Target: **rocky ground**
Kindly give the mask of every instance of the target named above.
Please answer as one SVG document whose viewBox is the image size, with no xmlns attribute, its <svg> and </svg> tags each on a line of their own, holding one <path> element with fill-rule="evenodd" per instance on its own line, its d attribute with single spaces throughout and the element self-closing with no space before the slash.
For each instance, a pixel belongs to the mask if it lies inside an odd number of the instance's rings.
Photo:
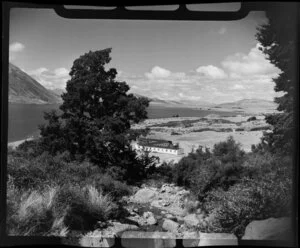
<svg viewBox="0 0 300 248">
<path fill-rule="evenodd" d="M 126 230 L 131 230 L 151 232 L 159 231 L 160 232 L 170 232 L 178 238 L 182 237 L 187 234 L 196 230 L 197 225 L 201 222 L 205 222 L 209 221 L 209 217 L 200 211 L 192 214 L 188 213 L 186 207 L 187 205 L 192 206 L 195 208 L 199 207 L 199 202 L 189 200 L 189 196 L 190 192 L 173 184 L 163 184 L 160 188 L 154 187 L 144 186 L 137 190 L 136 193 L 129 197 L 124 197 L 124 206 L 128 213 L 126 217 L 119 221 L 111 221 L 107 223 L 100 223 L 104 228 L 94 231 L 110 237 L 118 235 Z"/>
<path fill-rule="evenodd" d="M 90 247 L 108 247 L 114 245 L 116 241 L 115 238 L 119 238 L 123 247 L 139 247 L 143 246 L 152 247 L 175 247 L 178 239 L 182 240 L 183 246 L 192 247 L 212 245 L 237 245 L 244 240 L 266 240 L 278 242 L 285 245 L 292 240 L 291 222 L 291 218 L 270 219 L 251 222 L 246 228 L 244 236 L 239 240 L 234 234 L 228 233 L 204 233 L 197 230 L 199 223 L 204 224 L 210 222 L 212 217 L 198 210 L 193 213 L 188 212 L 186 206 L 192 206 L 196 209 L 199 209 L 199 202 L 190 200 L 189 196 L 190 192 L 180 187 L 170 184 L 164 184 L 160 188 L 154 187 L 144 186 L 137 188 L 135 193 L 129 197 L 124 197 L 124 206 L 127 211 L 127 213 L 122 220 L 111 220 L 106 223 L 99 223 L 97 230 L 79 236 L 77 241 L 67 238 L 65 242 Z"/>
</svg>

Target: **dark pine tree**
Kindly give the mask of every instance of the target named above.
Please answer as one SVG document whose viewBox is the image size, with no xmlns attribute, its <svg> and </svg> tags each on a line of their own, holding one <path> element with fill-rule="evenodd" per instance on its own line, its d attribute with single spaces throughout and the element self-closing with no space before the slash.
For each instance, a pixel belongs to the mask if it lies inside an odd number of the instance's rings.
<svg viewBox="0 0 300 248">
<path fill-rule="evenodd" d="M 111 166 L 122 167 L 122 170 L 128 171 L 128 168 L 132 168 L 136 162 L 136 153 L 131 149 L 130 140 L 139 134 L 130 131 L 131 123 L 137 123 L 147 117 L 146 107 L 148 107 L 149 102 L 146 98 L 138 97 L 128 93 L 130 87 L 124 82 L 120 82 L 116 81 L 117 70 L 113 68 L 106 70 L 105 65 L 109 63 L 111 59 L 110 56 L 111 48 L 93 52 L 91 51 L 79 57 L 74 62 L 70 72 L 71 79 L 67 82 L 66 91 L 62 96 L 63 103 L 60 107 L 62 114 L 58 115 L 54 111 L 44 117 L 49 121 L 48 124 L 41 127 L 41 134 L 44 145 L 50 152 L 54 152 L 67 150 L 75 159 L 83 159 L 87 158 L 93 162 L 104 168 Z"/>
<path fill-rule="evenodd" d="M 273 132 L 264 134 L 260 147 L 266 147 L 270 150 L 277 153 L 291 154 L 293 151 L 293 140 L 295 128 L 294 122 L 296 103 L 295 101 L 296 97 L 297 72 L 298 68 L 297 64 L 298 52 L 297 54 L 298 14 L 299 7 L 297 3 L 271 3 L 266 13 L 268 23 L 258 28 L 258 32 L 256 36 L 257 40 L 264 46 L 261 49 L 267 56 L 272 63 L 282 71 L 277 78 L 273 79 L 275 83 L 275 91 L 284 93 L 281 97 L 275 98 L 275 101 L 278 105 L 278 110 L 282 112 L 266 116 L 266 121 L 273 126 Z"/>
</svg>

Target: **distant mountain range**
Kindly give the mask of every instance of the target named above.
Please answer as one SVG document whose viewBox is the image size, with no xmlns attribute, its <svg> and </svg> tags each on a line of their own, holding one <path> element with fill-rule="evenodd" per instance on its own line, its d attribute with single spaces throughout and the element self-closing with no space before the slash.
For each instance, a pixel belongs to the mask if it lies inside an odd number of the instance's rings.
<svg viewBox="0 0 300 248">
<path fill-rule="evenodd" d="M 62 102 L 60 96 L 51 91 L 47 89 L 26 73 L 16 66 L 10 63 L 9 64 L 9 102 L 13 103 L 36 104 L 49 104 L 58 103 Z"/>
<path fill-rule="evenodd" d="M 277 104 L 275 102 L 261 99 L 243 99 L 238 101 L 225 103 L 220 104 L 213 106 L 216 108 L 221 108 L 240 109 L 258 109 L 273 110 L 277 108 Z"/>
<path fill-rule="evenodd" d="M 31 77 L 16 66 L 10 63 L 9 64 L 9 102 L 13 103 L 36 104 L 45 104 L 62 103 L 61 95 L 65 91 L 61 89 L 55 89 L 53 90 L 47 89 Z M 150 101 L 150 106 L 167 107 L 183 107 L 200 108 L 200 107 L 216 109 L 250 111 L 272 112 L 277 109 L 277 104 L 271 101 L 260 99 L 245 99 L 233 102 L 224 103 L 220 104 L 213 104 L 208 102 L 202 101 L 195 102 L 187 100 L 183 101 L 179 101 L 169 100 L 157 98 L 151 98 L 147 97 Z M 138 94 L 134 94 L 135 96 L 140 97 L 146 97 Z"/>
</svg>

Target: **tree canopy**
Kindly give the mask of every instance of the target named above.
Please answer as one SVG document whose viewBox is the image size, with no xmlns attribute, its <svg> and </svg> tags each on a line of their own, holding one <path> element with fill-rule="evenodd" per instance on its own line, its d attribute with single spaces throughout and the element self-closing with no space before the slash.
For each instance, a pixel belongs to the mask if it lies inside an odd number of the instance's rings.
<svg viewBox="0 0 300 248">
<path fill-rule="evenodd" d="M 278 110 L 283 113 L 268 115 L 266 118 L 267 122 L 273 126 L 274 128 L 272 133 L 266 133 L 263 138 L 263 142 L 266 142 L 272 151 L 281 152 L 288 154 L 292 153 L 293 143 L 293 138 L 295 129 L 294 122 L 295 105 L 297 80 L 297 52 L 298 18 L 297 14 L 298 8 L 296 3 L 272 3 L 270 8 L 265 12 L 269 22 L 259 27 L 256 37 L 263 47 L 261 49 L 267 56 L 271 63 L 278 67 L 281 71 L 278 77 L 273 79 L 275 84 L 274 91 L 285 93 L 280 97 L 275 98 L 275 102 L 278 103 Z"/>
<path fill-rule="evenodd" d="M 136 162 L 136 153 L 131 149 L 130 142 L 138 133 L 131 132 L 130 128 L 132 123 L 137 123 L 142 120 L 147 118 L 147 113 L 146 108 L 149 104 L 148 99 L 141 97 L 138 98 L 132 94 L 128 93 L 129 87 L 126 82 L 122 82 L 116 81 L 117 70 L 113 68 L 107 70 L 106 66 L 111 60 L 110 56 L 111 48 L 87 53 L 75 60 L 69 74 L 72 78 L 67 82 L 66 91 L 62 96 L 63 102 L 60 107 L 61 113 L 60 115 L 53 111 L 45 114 L 45 119 L 48 120 L 48 124 L 40 127 L 43 144 L 48 150 L 53 153 L 67 150 L 72 156 L 82 159 L 87 158 L 93 162 L 104 168 L 111 166 L 120 166 L 126 170 L 126 166 L 131 166 Z"/>
</svg>

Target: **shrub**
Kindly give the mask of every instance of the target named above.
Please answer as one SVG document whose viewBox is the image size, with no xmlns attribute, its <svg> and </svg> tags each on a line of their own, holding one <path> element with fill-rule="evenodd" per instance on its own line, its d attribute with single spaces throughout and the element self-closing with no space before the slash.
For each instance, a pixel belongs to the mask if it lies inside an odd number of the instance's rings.
<svg viewBox="0 0 300 248">
<path fill-rule="evenodd" d="M 249 130 L 251 131 L 259 131 L 270 130 L 270 126 L 261 126 L 259 127 L 254 127 Z"/>
<path fill-rule="evenodd" d="M 172 162 L 166 163 L 168 162 L 163 162 L 162 164 L 156 167 L 155 167 L 147 174 L 146 183 L 151 184 L 152 184 L 152 186 L 160 187 L 164 184 L 167 183 L 171 183 L 173 180 L 173 174 L 172 172 L 174 165 Z"/>
<path fill-rule="evenodd" d="M 25 155 L 29 157 L 35 157 L 42 154 L 44 151 L 40 143 L 39 139 L 35 139 L 37 140 L 31 140 L 27 141 L 27 140 L 20 144 L 17 148 L 18 151 L 20 151 L 24 152 Z"/>
<path fill-rule="evenodd" d="M 246 154 L 245 153 L 242 149 L 241 151 L 241 145 L 234 140 L 232 136 L 229 136 L 226 141 L 220 142 L 214 145 L 213 151 L 213 155 L 220 160 L 221 160 L 222 163 L 226 163 L 231 162 L 231 163 L 238 162 L 244 158 L 242 157 Z"/>
<path fill-rule="evenodd" d="M 254 121 L 258 119 L 254 116 L 250 117 L 247 119 L 247 122 Z"/>
<path fill-rule="evenodd" d="M 64 213 L 64 222 L 70 229 L 77 230 L 89 230 L 93 228 L 97 221 L 105 221 L 111 217 L 114 213 L 118 206 L 114 203 L 109 195 L 105 195 L 94 187 L 92 186 L 87 186 L 82 188 L 78 185 L 64 185 L 59 191 L 55 198 L 55 214 L 61 217 L 60 213 Z"/>
<path fill-rule="evenodd" d="M 245 228 L 251 221 L 256 220 L 264 219 L 272 217 L 282 217 L 290 214 L 291 210 L 291 186 L 288 182 L 282 183 L 284 182 L 279 183 L 275 182 L 271 183 L 266 180 L 262 181 L 252 180 L 246 180 L 241 183 L 235 184 L 227 191 L 222 190 L 221 188 L 213 190 L 206 196 L 204 207 L 206 211 L 214 214 L 214 217 L 212 221 L 208 226 L 205 231 L 216 232 L 232 232 L 240 237 L 243 235 Z"/>
<path fill-rule="evenodd" d="M 234 141 L 232 137 L 229 137 L 225 142 L 221 142 L 215 145 L 212 153 L 207 149 L 204 153 L 201 148 L 180 160 L 179 163 L 174 166 L 173 173 L 173 180 L 179 185 L 187 187 L 201 200 L 205 197 L 206 193 L 215 188 L 220 187 L 226 190 L 231 186 L 238 182 L 245 174 L 250 173 L 250 169 L 244 169 L 241 165 L 245 158 L 245 153 L 240 149 L 240 145 Z"/>
<path fill-rule="evenodd" d="M 48 189 L 41 192 L 35 191 L 25 191 L 21 193 L 14 187 L 12 179 L 9 179 L 8 184 L 7 201 L 8 199 L 7 212 L 7 229 L 9 235 L 29 236 L 40 235 L 66 235 L 68 231 L 67 227 L 58 219 L 56 219 L 53 210 L 54 204 L 53 200 L 57 192 L 57 188 L 53 187 L 49 187 Z"/>
<path fill-rule="evenodd" d="M 207 227 L 202 226 L 201 229 L 211 232 L 232 232 L 241 237 L 247 224 L 252 221 L 272 217 L 280 217 L 289 215 L 291 213 L 292 195 L 292 165 L 291 158 L 287 157 L 281 158 L 268 153 L 264 154 L 250 154 L 242 166 L 247 170 L 252 171 L 251 177 L 245 175 L 240 181 L 232 186 L 227 191 L 221 188 L 213 189 L 207 193 L 203 205 L 205 211 L 210 212 L 214 217 Z"/>
<path fill-rule="evenodd" d="M 109 194 L 112 198 L 113 199 L 117 201 L 121 199 L 122 196 L 124 196 L 128 195 L 132 192 L 130 187 L 126 184 L 119 181 L 115 180 L 110 176 L 107 174 L 106 174 L 99 176 L 99 178 L 97 181 L 95 178 L 94 183 L 95 187 L 102 190 L 104 194 Z"/>
</svg>

